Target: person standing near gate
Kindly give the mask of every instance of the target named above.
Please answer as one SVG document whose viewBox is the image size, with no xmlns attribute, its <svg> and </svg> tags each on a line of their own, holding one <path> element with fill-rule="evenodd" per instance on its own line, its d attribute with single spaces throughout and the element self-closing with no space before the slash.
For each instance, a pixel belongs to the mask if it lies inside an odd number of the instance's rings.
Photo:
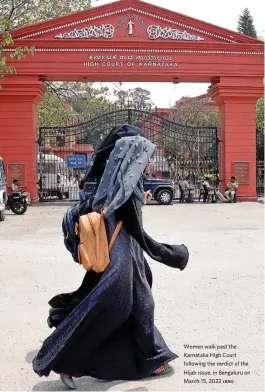
<svg viewBox="0 0 265 392">
<path fill-rule="evenodd" d="M 180 191 L 181 195 L 180 196 L 180 202 L 183 202 L 188 199 L 188 198 L 190 194 L 190 186 L 189 181 L 190 177 L 188 175 L 184 180 L 179 183 Z"/>
</svg>

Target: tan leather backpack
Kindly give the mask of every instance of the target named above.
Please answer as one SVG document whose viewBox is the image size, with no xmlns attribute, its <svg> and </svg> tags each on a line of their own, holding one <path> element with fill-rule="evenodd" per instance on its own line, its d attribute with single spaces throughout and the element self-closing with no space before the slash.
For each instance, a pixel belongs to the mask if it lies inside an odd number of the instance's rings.
<svg viewBox="0 0 265 392">
<path fill-rule="evenodd" d="M 113 246 L 123 224 L 122 220 L 118 223 L 109 244 L 108 241 L 103 213 L 93 212 L 88 214 L 87 214 L 80 217 L 79 222 L 75 227 L 76 234 L 80 237 L 80 243 L 78 247 L 78 258 L 79 262 L 87 271 L 92 270 L 98 273 L 102 272 L 106 269 L 110 262 L 110 258 L 109 254 Z"/>
</svg>

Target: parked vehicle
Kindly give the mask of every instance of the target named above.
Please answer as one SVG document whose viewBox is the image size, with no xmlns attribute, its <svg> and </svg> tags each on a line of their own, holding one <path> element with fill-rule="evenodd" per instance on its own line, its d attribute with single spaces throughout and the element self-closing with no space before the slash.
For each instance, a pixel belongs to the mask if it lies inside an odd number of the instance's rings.
<svg viewBox="0 0 265 392">
<path fill-rule="evenodd" d="M 38 175 L 39 195 L 40 199 L 45 198 L 54 198 L 63 199 L 63 196 L 68 197 L 69 190 L 68 171 L 65 161 L 61 158 L 53 154 L 43 154 L 39 153 L 37 158 L 38 160 Z"/>
<path fill-rule="evenodd" d="M 157 201 L 159 203 L 157 204 L 167 205 L 172 203 L 174 193 L 172 181 L 168 179 L 163 179 L 150 177 L 146 175 L 144 175 L 144 179 L 143 183 L 145 192 L 149 191 L 153 194 L 153 199 Z"/>
<path fill-rule="evenodd" d="M 18 215 L 24 214 L 27 210 L 27 193 L 22 191 L 14 192 L 8 195 L 7 192 L 7 184 L 3 160 L 0 156 L 0 221 L 3 221 L 5 218 L 5 210 L 10 210 L 14 213 Z"/>
<path fill-rule="evenodd" d="M 5 217 L 5 208 L 7 195 L 6 184 L 6 177 L 5 172 L 3 159 L 0 156 L 0 221 L 4 221 Z"/>
<path fill-rule="evenodd" d="M 27 205 L 28 207 L 27 200 L 27 193 L 26 193 L 22 191 L 17 191 L 19 192 L 12 192 L 12 193 L 8 195 L 6 202 L 6 208 L 7 210 L 11 210 L 14 214 L 19 215 L 20 215 L 24 214 L 27 210 Z"/>
<path fill-rule="evenodd" d="M 149 191 L 152 193 L 153 199 L 159 203 L 157 204 L 166 205 L 171 204 L 174 194 L 172 182 L 171 180 L 165 179 L 154 178 L 144 175 L 143 185 L 145 192 Z M 97 182 L 89 182 L 84 184 L 84 190 L 80 194 L 82 199 L 84 199 L 84 193 L 89 194 L 93 193 Z"/>
</svg>

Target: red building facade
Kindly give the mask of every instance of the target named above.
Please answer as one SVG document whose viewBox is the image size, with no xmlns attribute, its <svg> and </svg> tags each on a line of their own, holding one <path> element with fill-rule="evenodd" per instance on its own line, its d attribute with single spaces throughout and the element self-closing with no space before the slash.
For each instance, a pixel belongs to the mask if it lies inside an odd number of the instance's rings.
<svg viewBox="0 0 265 392">
<path fill-rule="evenodd" d="M 37 126 L 36 115 L 36 106 L 42 99 L 45 93 L 44 81 L 72 80 L 83 81 L 185 82 L 202 82 L 210 84 L 209 94 L 219 109 L 219 134 L 221 142 L 220 155 L 220 176 L 225 184 L 236 168 L 245 167 L 244 178 L 239 190 L 239 198 L 256 199 L 256 142 L 255 107 L 257 99 L 263 95 L 264 59 L 262 42 L 235 32 L 231 31 L 137 0 L 121 0 L 110 4 L 42 23 L 12 31 L 16 46 L 35 46 L 35 55 L 13 64 L 17 70 L 17 75 L 6 77 L 1 83 L 3 88 L 0 92 L 0 154 L 8 164 L 23 164 L 25 168 L 25 187 L 32 195 L 32 199 L 37 198 L 36 133 Z"/>
</svg>

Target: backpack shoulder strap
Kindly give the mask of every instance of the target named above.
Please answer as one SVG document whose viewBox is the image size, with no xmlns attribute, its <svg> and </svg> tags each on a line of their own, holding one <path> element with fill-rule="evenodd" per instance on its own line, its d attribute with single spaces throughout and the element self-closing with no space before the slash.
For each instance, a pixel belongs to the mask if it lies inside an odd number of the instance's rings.
<svg viewBox="0 0 265 392">
<path fill-rule="evenodd" d="M 109 244 L 109 252 L 111 251 L 113 246 L 120 231 L 122 227 L 123 223 L 122 219 L 121 221 L 119 221 L 116 227 Z"/>
</svg>

